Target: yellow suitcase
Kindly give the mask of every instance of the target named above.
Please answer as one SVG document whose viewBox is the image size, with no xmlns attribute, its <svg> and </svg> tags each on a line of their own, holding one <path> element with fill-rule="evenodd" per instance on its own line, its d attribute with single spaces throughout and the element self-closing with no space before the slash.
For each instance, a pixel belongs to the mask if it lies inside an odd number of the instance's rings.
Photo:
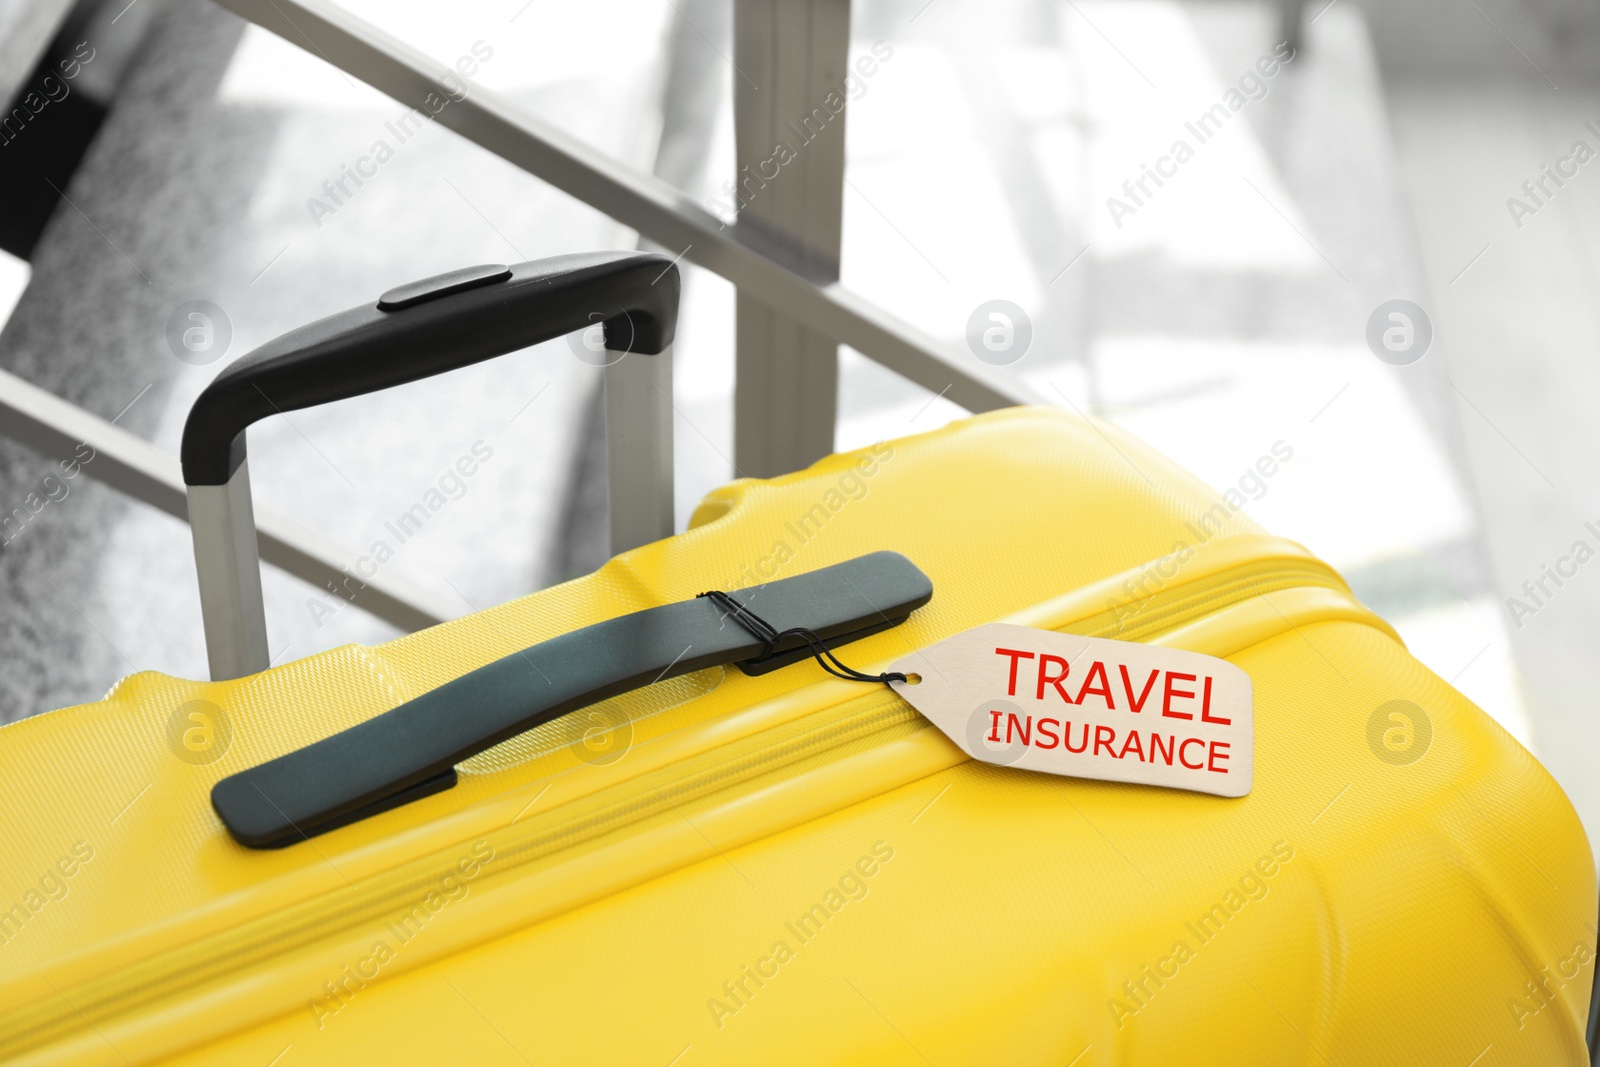
<svg viewBox="0 0 1600 1067">
<path fill-rule="evenodd" d="M 103 701 L 36 716 L 0 729 L 0 1056 L 14 1064 L 766 1064 L 1338 1064 L 1586 1064 L 1597 902 L 1594 861 L 1572 805 L 1536 761 L 1485 714 L 1417 662 L 1332 570 L 1301 548 L 1262 532 L 1225 500 L 1117 428 L 1042 409 L 1012 409 L 837 457 L 781 479 L 737 481 L 703 500 L 687 531 L 619 555 L 592 575 L 375 647 L 344 647 L 227 682 L 190 681 L 147 672 L 124 678 Z M 1033 774 L 974 762 L 886 686 L 832 678 L 809 658 L 760 675 L 715 665 L 637 688 L 515 736 L 457 765 L 455 785 L 273 849 L 246 848 L 229 835 L 209 797 L 217 783 L 365 722 L 482 666 L 577 629 L 717 589 L 746 593 L 885 550 L 902 554 L 932 580 L 933 598 L 900 624 L 840 646 L 837 656 L 866 672 L 975 625 L 997 621 L 1204 652 L 1243 668 L 1255 689 L 1255 788 L 1242 798 Z"/>
</svg>

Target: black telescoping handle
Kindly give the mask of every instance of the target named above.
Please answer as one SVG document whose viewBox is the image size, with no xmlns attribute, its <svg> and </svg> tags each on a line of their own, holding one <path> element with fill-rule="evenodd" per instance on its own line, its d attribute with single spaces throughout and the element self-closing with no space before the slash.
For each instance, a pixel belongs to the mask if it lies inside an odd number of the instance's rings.
<svg viewBox="0 0 1600 1067">
<path fill-rule="evenodd" d="M 704 597 L 643 610 L 572 631 L 491 663 L 363 723 L 216 783 L 211 803 L 235 840 L 252 848 L 280 848 L 455 785 L 454 765 L 508 738 L 611 696 L 712 666 L 736 662 L 748 674 L 764 673 L 812 655 L 803 637 L 790 635 L 768 648 L 710 598 Z M 895 552 L 882 551 L 731 595 L 780 631 L 803 626 L 830 648 L 889 628 L 932 599 L 932 582 L 911 561 Z"/>
<path fill-rule="evenodd" d="M 671 345 L 675 331 L 680 281 L 675 264 L 656 254 L 616 252 L 560 256 L 511 266 L 491 265 L 467 268 L 391 289 L 376 303 L 354 308 L 284 334 L 232 364 L 204 390 L 192 408 L 184 430 L 180 457 L 187 486 L 224 486 L 246 457 L 244 429 L 265 417 L 376 391 L 453 370 L 603 322 L 608 350 L 656 355 Z"/>
</svg>

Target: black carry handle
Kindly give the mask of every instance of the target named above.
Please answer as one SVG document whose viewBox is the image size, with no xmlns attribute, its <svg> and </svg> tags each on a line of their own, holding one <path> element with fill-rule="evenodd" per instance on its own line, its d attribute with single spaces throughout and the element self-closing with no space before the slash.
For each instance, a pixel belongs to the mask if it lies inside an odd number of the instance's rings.
<svg viewBox="0 0 1600 1067">
<path fill-rule="evenodd" d="M 459 270 L 389 290 L 379 301 L 333 315 L 283 335 L 226 368 L 201 394 L 188 416 L 180 449 L 185 483 L 190 486 L 224 486 L 246 457 L 244 429 L 267 416 L 348 398 L 421 379 L 539 343 L 603 321 L 607 349 L 655 356 L 671 345 L 674 336 L 680 283 L 677 267 L 663 255 L 619 252 L 560 256 L 511 266 L 489 265 Z"/>
<path fill-rule="evenodd" d="M 454 765 L 513 736 L 611 696 L 716 665 L 736 663 L 748 674 L 764 673 L 814 654 L 805 631 L 828 648 L 896 626 L 932 598 L 932 582 L 909 560 L 895 552 L 882 551 L 733 594 L 737 602 L 787 631 L 771 641 L 755 635 L 710 596 L 659 606 L 581 628 L 497 660 L 361 724 L 216 783 L 211 802 L 233 838 L 252 848 L 280 848 L 455 785 Z"/>
</svg>

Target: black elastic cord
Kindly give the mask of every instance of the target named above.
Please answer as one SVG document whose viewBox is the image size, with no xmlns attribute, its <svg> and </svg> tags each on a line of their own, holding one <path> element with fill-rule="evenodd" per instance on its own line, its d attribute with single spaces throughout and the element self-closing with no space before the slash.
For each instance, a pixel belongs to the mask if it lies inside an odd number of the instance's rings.
<svg viewBox="0 0 1600 1067">
<path fill-rule="evenodd" d="M 770 656 L 778 643 L 790 637 L 798 637 L 809 646 L 819 665 L 831 675 L 846 680 L 871 683 L 906 682 L 908 676 L 899 672 L 887 672 L 871 676 L 842 664 L 824 644 L 814 631 L 801 626 L 780 631 L 729 594 L 718 589 L 701 593 L 697 596 L 712 600 L 745 629 L 764 644 L 762 658 Z"/>
</svg>

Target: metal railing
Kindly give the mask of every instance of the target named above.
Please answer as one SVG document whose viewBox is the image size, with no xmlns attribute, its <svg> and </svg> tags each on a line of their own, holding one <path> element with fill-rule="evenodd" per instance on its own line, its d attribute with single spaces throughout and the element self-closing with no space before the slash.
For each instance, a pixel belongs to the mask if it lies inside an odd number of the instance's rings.
<svg viewBox="0 0 1600 1067">
<path fill-rule="evenodd" d="M 0 433 L 53 458 L 73 456 L 80 443 L 92 447 L 95 460 L 80 469 L 108 486 L 185 522 L 189 519 L 185 486 L 178 458 L 135 435 L 8 372 L 0 371 Z M 345 589 L 344 577 L 354 567 L 360 554 L 304 525 L 265 508 L 254 511 L 260 557 L 319 588 Z M 421 629 L 461 613 L 455 601 L 391 573 L 382 572 L 367 579 L 356 603 L 368 612 L 405 630 Z"/>
<path fill-rule="evenodd" d="M 781 197 L 731 223 L 720 220 L 667 182 L 619 163 L 477 85 L 436 114 L 436 122 L 638 232 L 641 236 L 734 283 L 746 318 L 763 309 L 822 342 L 772 349 L 741 331 L 735 406 L 736 466 L 743 474 L 767 476 L 799 468 L 831 450 L 836 412 L 831 401 L 795 405 L 787 389 L 844 345 L 972 412 L 1043 401 L 1004 369 L 977 366 L 930 335 L 839 285 L 837 278 L 837 216 L 815 225 L 805 202 L 786 207 Z M 14 376 L 0 371 L 0 433 L 58 458 L 85 441 L 103 458 L 84 470 L 115 489 L 180 519 L 189 520 L 178 460 L 138 437 Z M 223 6 L 407 105 L 422 108 L 428 96 L 461 84 L 459 74 L 328 0 L 217 0 Z M 765 107 L 792 105 L 804 114 L 848 42 L 848 0 L 734 0 L 736 53 L 770 80 Z M 255 515 L 261 558 L 319 587 L 345 588 L 340 580 L 358 554 L 288 518 L 260 509 Z M 450 599 L 393 575 L 368 579 L 353 603 L 404 630 L 419 629 L 460 613 Z M 837 152 L 811 152 L 804 181 L 814 188 L 843 187 L 842 127 Z M 788 425 L 784 440 L 775 440 L 771 410 L 787 394 L 804 425 Z M 734 79 L 735 105 L 750 114 L 755 85 Z M 741 141 L 762 136 L 760 117 L 740 123 Z M 785 32 L 807 34 L 809 47 L 784 48 Z"/>
</svg>

